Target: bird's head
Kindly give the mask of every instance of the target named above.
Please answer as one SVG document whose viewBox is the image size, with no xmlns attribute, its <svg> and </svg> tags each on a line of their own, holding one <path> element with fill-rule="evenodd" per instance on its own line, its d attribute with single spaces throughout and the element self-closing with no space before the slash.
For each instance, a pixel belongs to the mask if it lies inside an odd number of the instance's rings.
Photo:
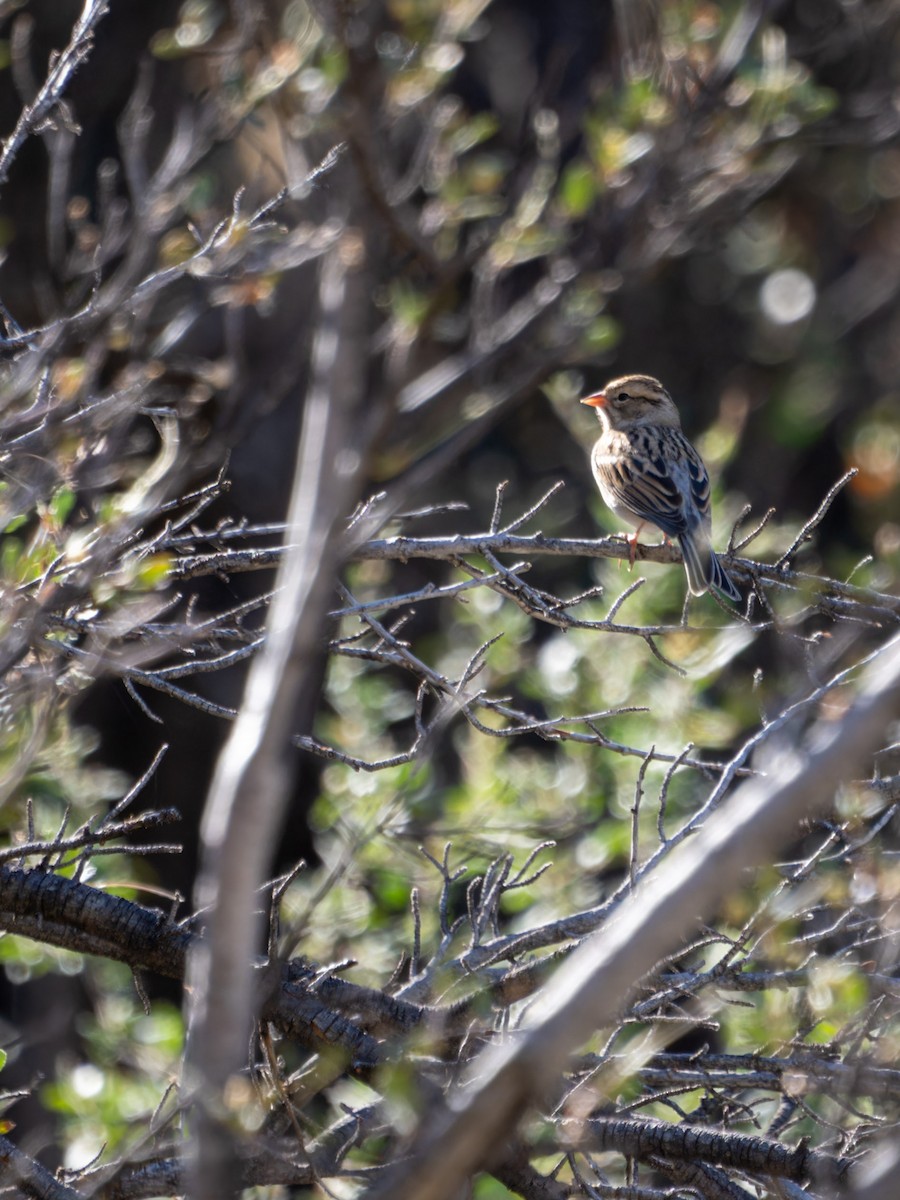
<svg viewBox="0 0 900 1200">
<path fill-rule="evenodd" d="M 600 391 L 582 399 L 580 403 L 593 407 L 605 428 L 622 429 L 642 425 L 660 425 L 680 428 L 680 420 L 677 410 L 668 392 L 658 380 L 648 375 L 632 374 L 612 380 Z"/>
</svg>

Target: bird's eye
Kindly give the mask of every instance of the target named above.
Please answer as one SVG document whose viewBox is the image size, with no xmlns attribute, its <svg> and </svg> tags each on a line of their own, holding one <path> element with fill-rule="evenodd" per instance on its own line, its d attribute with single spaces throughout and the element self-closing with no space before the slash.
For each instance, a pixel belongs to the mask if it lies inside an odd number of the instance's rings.
<svg viewBox="0 0 900 1200">
<path fill-rule="evenodd" d="M 625 402 L 631 399 L 630 395 L 624 392 L 620 392 L 614 399 L 614 403 L 620 404 Z"/>
</svg>

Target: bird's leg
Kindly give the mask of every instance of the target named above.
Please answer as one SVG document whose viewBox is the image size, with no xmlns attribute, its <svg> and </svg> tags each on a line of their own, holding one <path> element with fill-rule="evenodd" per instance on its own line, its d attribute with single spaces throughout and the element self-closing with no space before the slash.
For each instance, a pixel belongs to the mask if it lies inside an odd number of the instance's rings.
<svg viewBox="0 0 900 1200">
<path fill-rule="evenodd" d="M 641 522 L 632 534 L 625 535 L 629 546 L 629 570 L 633 571 L 635 560 L 637 543 L 641 530 L 644 528 L 645 522 Z"/>
</svg>

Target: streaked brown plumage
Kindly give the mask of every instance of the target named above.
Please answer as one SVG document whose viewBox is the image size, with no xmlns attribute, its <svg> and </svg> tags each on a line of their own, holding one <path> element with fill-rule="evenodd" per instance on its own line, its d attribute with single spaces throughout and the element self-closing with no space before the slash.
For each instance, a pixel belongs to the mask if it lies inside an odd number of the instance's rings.
<svg viewBox="0 0 900 1200">
<path fill-rule="evenodd" d="M 637 527 L 630 539 L 633 547 L 643 527 L 655 527 L 667 538 L 677 539 L 681 548 L 690 592 L 698 596 L 711 587 L 736 602 L 742 597 L 710 545 L 711 520 L 708 474 L 703 462 L 682 431 L 678 411 L 664 386 L 650 375 L 626 375 L 607 384 L 603 390 L 580 401 L 595 408 L 604 431 L 592 449 L 591 459 L 594 476 L 604 501 L 616 516 Z"/>
</svg>

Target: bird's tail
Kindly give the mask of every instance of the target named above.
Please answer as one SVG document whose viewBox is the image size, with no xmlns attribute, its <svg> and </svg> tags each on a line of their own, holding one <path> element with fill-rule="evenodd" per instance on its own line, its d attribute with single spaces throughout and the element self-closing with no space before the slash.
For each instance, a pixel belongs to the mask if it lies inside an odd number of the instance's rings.
<svg viewBox="0 0 900 1200">
<path fill-rule="evenodd" d="M 739 603 L 741 594 L 706 539 L 696 533 L 692 533 L 679 538 L 690 592 L 695 595 L 701 595 L 711 587 L 729 599 Z"/>
</svg>

